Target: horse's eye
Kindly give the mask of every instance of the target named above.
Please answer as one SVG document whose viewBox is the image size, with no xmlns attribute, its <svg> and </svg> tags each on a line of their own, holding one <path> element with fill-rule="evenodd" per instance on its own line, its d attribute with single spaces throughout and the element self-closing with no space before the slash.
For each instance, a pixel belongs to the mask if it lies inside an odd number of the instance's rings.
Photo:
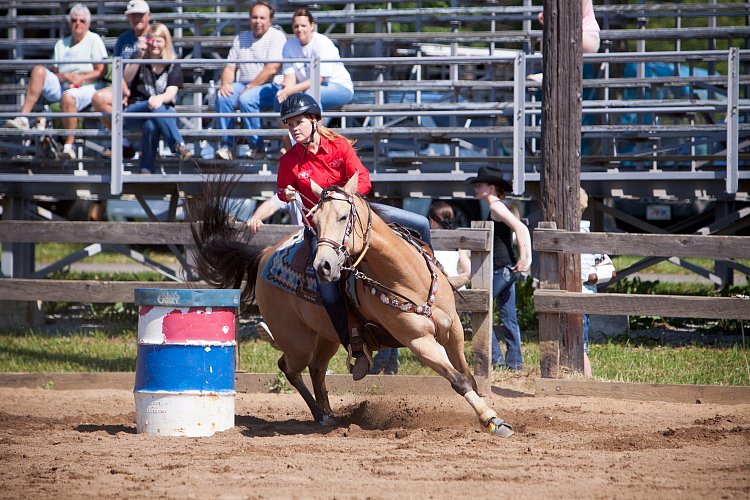
<svg viewBox="0 0 750 500">
<path fill-rule="evenodd" d="M 337 220 L 340 222 L 345 222 L 347 220 L 348 216 L 349 215 L 343 215 Z"/>
</svg>

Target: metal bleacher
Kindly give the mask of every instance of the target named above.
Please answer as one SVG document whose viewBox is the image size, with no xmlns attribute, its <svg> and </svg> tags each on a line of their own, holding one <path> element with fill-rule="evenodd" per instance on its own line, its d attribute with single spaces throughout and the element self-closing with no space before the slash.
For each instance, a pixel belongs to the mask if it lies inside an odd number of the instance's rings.
<svg viewBox="0 0 750 500">
<path fill-rule="evenodd" d="M 535 20 L 542 2 L 493 0 L 464 2 L 400 2 L 318 1 L 313 5 L 319 29 L 337 42 L 355 84 L 355 101 L 341 109 L 326 111 L 333 127 L 358 140 L 359 153 L 371 171 L 379 195 L 399 199 L 468 196 L 464 180 L 484 164 L 499 166 L 513 179 L 515 194 L 528 200 L 539 194 L 541 87 L 525 76 L 541 70 L 541 28 Z M 701 3 L 607 0 L 595 2 L 603 42 L 599 53 L 584 55 L 582 183 L 593 197 L 601 199 L 649 198 L 662 200 L 729 199 L 743 204 L 750 184 L 750 2 L 709 0 Z M 187 81 L 177 108 L 183 133 L 196 152 L 194 161 L 180 162 L 165 151 L 159 175 L 140 175 L 133 160 L 103 159 L 98 153 L 110 143 L 110 133 L 99 127 L 96 112 L 81 113 L 86 128 L 72 130 L 84 158 L 73 162 L 45 156 L 42 138 L 61 130 L 0 130 L 0 189 L 6 206 L 36 197 L 110 199 L 127 195 L 142 198 L 193 194 L 208 171 L 218 167 L 211 148 L 220 133 L 210 127 L 215 114 L 206 104 L 208 81 L 217 80 L 234 34 L 246 28 L 250 2 L 222 0 L 151 1 L 152 19 L 170 26 Z M 64 12 L 74 2 L 4 0 L 0 8 L 0 122 L 14 116 L 18 109 L 32 64 L 47 63 L 56 40 L 65 34 Z M 263 159 L 236 159 L 229 166 L 243 176 L 244 197 L 262 200 L 274 190 L 279 138 L 283 135 L 271 110 L 262 113 L 269 155 Z M 122 2 L 84 0 L 93 13 L 92 30 L 102 35 L 110 52 L 118 34 L 127 28 Z M 292 8 L 307 1 L 278 0 L 275 20 L 289 35 Z M 31 117 L 58 117 L 41 109 Z M 236 136 L 249 135 L 253 131 L 235 130 Z"/>
</svg>

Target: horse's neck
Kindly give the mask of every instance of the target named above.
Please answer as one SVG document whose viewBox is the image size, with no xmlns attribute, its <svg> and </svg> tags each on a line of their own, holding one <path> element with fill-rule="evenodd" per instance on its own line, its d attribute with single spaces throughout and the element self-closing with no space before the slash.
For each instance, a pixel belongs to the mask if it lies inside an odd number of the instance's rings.
<svg viewBox="0 0 750 500">
<path fill-rule="evenodd" d="M 393 282 L 406 283 L 416 282 L 420 272 L 428 273 L 424 258 L 415 247 L 400 236 L 379 217 L 373 216 L 372 239 L 370 247 L 362 263 L 375 275 L 390 277 Z"/>
</svg>

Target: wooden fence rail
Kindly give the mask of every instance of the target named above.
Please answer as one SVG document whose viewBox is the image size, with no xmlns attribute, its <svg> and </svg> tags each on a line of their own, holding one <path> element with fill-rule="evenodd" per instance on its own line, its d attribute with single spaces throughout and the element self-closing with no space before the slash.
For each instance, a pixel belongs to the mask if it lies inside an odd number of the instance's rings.
<svg viewBox="0 0 750 500">
<path fill-rule="evenodd" d="M 539 330 L 542 377 L 557 379 L 561 370 L 574 368 L 572 361 L 576 356 L 570 352 L 579 348 L 582 354 L 582 339 L 565 338 L 565 322 L 569 320 L 568 315 L 594 314 L 731 319 L 750 320 L 750 298 L 738 297 L 709 297 L 597 293 L 593 294 L 560 290 L 560 266 L 562 253 L 605 253 L 613 255 L 724 258 L 750 258 L 750 237 L 658 234 L 598 233 L 571 232 L 552 229 L 535 229 L 532 245 L 539 255 L 540 287 L 534 294 L 534 305 L 539 317 Z"/>
<path fill-rule="evenodd" d="M 43 243 L 94 243 L 118 245 L 131 244 L 166 245 L 191 245 L 193 241 L 188 223 L 174 222 L 90 222 L 1 220 L 0 225 L 0 241 L 4 252 L 12 253 L 14 244 Z M 489 391 L 491 370 L 490 355 L 490 338 L 492 322 L 492 237 L 493 226 L 484 222 L 473 222 L 472 227 L 453 230 L 436 230 L 432 232 L 433 247 L 437 250 L 470 250 L 472 263 L 471 288 L 455 294 L 457 311 L 472 313 L 474 364 L 474 371 L 481 392 Z M 42 301 L 98 303 L 133 302 L 133 289 L 142 287 L 165 288 L 198 288 L 207 286 L 201 282 L 159 281 L 121 281 L 30 279 L 24 276 L 11 276 L 0 279 L 0 302 Z M 297 226 L 281 225 L 265 225 L 248 241 L 251 246 L 264 247 L 274 244 L 297 230 Z"/>
</svg>

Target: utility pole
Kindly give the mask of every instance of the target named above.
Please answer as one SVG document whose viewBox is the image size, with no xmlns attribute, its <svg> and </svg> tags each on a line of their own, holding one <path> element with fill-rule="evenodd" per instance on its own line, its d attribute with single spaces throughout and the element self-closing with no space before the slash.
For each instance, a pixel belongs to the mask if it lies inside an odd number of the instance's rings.
<svg viewBox="0 0 750 500">
<path fill-rule="evenodd" d="M 543 47 L 543 95 L 541 121 L 541 183 L 542 221 L 543 226 L 579 232 L 581 215 L 579 205 L 582 104 L 582 13 L 580 0 L 544 0 Z M 557 378 L 562 372 L 583 371 L 582 318 L 581 314 L 561 314 L 551 322 L 560 325 L 543 333 L 540 323 L 540 343 L 542 347 L 542 377 Z M 559 290 L 581 292 L 581 255 L 564 253 L 558 259 Z"/>
</svg>

